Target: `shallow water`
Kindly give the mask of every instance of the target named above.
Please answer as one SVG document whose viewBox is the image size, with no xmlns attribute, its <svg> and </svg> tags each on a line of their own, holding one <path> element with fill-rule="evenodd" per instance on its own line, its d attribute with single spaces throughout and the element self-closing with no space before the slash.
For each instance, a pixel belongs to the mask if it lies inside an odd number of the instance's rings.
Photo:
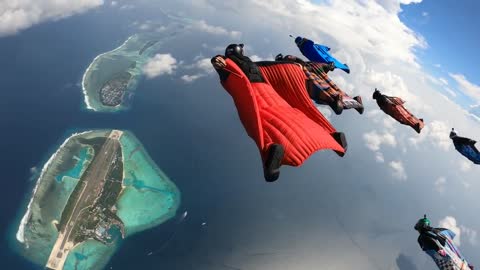
<svg viewBox="0 0 480 270">
<path fill-rule="evenodd" d="M 17 244 L 22 255 L 36 264 L 45 265 L 58 234 L 55 224 L 60 219 L 64 208 L 79 179 L 85 170 L 93 156 L 89 147 L 81 146 L 75 138 L 90 138 L 109 135 L 107 131 L 91 131 L 80 134 L 75 134 L 66 139 L 60 148 L 52 155 L 38 180 L 37 188 L 34 193 L 26 215 L 30 213 L 30 218 L 25 219 L 26 223 L 19 227 L 19 231 L 23 232 L 23 244 L 17 239 Z M 124 160 L 124 178 L 129 177 L 135 181 L 124 180 L 124 189 L 117 202 L 117 214 L 124 223 L 127 236 L 143 230 L 160 224 L 174 216 L 180 203 L 180 193 L 176 186 L 152 161 L 141 144 L 131 132 L 125 132 L 120 141 L 122 148 Z M 113 232 L 117 237 L 108 246 L 94 240 L 89 240 L 76 246 L 68 255 L 64 269 L 100 269 L 104 267 L 119 245 L 119 232 Z M 62 172 L 61 168 L 66 168 L 65 161 L 73 165 L 67 170 Z"/>
</svg>

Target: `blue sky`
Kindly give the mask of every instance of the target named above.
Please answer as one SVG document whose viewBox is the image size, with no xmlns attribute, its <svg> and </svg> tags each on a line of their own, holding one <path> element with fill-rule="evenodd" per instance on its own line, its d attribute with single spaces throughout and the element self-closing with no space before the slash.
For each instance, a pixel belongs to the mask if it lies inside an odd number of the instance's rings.
<svg viewBox="0 0 480 270">
<path fill-rule="evenodd" d="M 219 228 L 208 232 L 219 236 L 215 243 L 222 248 L 229 240 L 237 245 L 221 259 L 245 269 L 313 269 L 325 264 L 331 269 L 382 269 L 397 270 L 396 260 L 407 257 L 419 269 L 434 269 L 433 262 L 422 253 L 416 242 L 417 233 L 411 227 L 425 212 L 430 215 L 435 226 L 445 226 L 457 230 L 463 253 L 474 262 L 480 262 L 479 244 L 480 219 L 477 214 L 480 185 L 477 168 L 455 151 L 448 136 L 451 127 L 455 127 L 461 135 L 478 139 L 480 125 L 464 113 L 468 105 L 480 103 L 479 74 L 468 62 L 477 63 L 475 28 L 474 1 L 462 1 L 462 6 L 449 7 L 455 2 L 428 0 L 400 7 L 398 0 L 324 0 L 315 5 L 306 0 L 201 0 L 155 1 L 151 0 L 119 1 L 84 0 L 75 5 L 58 6 L 58 0 L 26 1 L 22 8 L 26 13 L 44 10 L 38 18 L 14 21 L 12 16 L 1 16 L 4 6 L 0 6 L 0 34 L 28 35 L 26 29 L 46 20 L 61 24 L 71 15 L 88 11 L 103 16 L 106 9 L 115 9 L 117 15 L 129 23 L 131 32 L 161 30 L 152 18 L 158 19 L 159 10 L 167 11 L 185 20 L 186 35 L 157 53 L 176 59 L 174 73 L 146 79 L 141 84 L 133 106 L 143 112 L 137 119 L 149 119 L 151 112 L 158 112 L 158 134 L 188 141 L 185 148 L 172 149 L 179 155 L 191 158 L 196 173 L 209 172 L 206 177 L 188 177 L 189 172 L 178 162 L 180 174 L 172 169 L 172 179 L 184 180 L 190 187 L 195 184 L 216 187 L 208 191 L 213 199 L 223 193 L 236 199 L 230 204 L 224 201 L 210 205 L 199 194 L 187 194 L 185 198 L 210 206 L 206 211 L 214 209 L 208 224 Z M 224 92 L 210 64 L 210 57 L 223 52 L 227 43 L 245 42 L 247 55 L 269 60 L 277 53 L 300 55 L 299 51 L 289 37 L 290 32 L 306 36 L 332 48 L 332 53 L 351 67 L 350 75 L 340 71 L 331 72 L 332 79 L 349 94 L 363 96 L 366 109 L 363 115 L 348 111 L 337 117 L 327 107 L 318 107 L 337 129 L 346 133 L 349 143 L 348 154 L 342 159 L 327 151 L 319 151 L 300 168 L 284 167 L 280 181 L 272 185 L 264 185 L 257 148 L 245 133 L 230 96 Z M 380 111 L 370 96 L 375 87 L 406 100 L 406 107 L 416 115 L 425 119 L 426 125 L 421 134 L 399 124 Z M 295 256 L 282 256 L 264 263 L 239 257 L 239 249 L 262 249 L 267 250 L 290 249 Z M 166 159 L 168 152 L 153 135 L 148 151 Z M 100 53 L 94 41 L 84 45 L 91 50 L 86 63 Z M 212 238 L 207 237 L 199 249 L 211 253 Z M 160 71 L 167 64 L 158 57 L 153 59 Z M 185 133 L 205 140 L 205 144 L 198 144 Z M 124 40 L 112 40 L 111 50 Z M 164 123 L 183 123 L 167 128 L 163 127 Z M 80 79 L 85 67 L 76 71 Z M 224 156 L 225 148 L 235 154 Z M 171 130 L 188 130 L 175 135 Z M 192 155 L 191 148 L 198 149 L 198 155 Z M 419 36 L 423 37 L 429 46 L 422 49 L 424 42 Z M 454 39 L 457 52 L 451 52 Z M 223 218 L 217 212 L 224 212 L 228 218 Z M 219 170 L 220 164 L 229 170 Z M 84 29 L 86 37 L 90 29 Z M 254 215 L 249 209 L 257 209 Z"/>
<path fill-rule="evenodd" d="M 480 62 L 480 54 L 477 52 L 480 47 L 480 32 L 478 28 L 480 24 L 480 19 L 478 16 L 478 10 L 480 10 L 480 2 L 473 0 L 456 1 L 450 0 L 435 1 L 431 0 L 427 0 L 417 4 L 402 5 L 403 13 L 399 14 L 403 22 L 416 32 L 422 35 L 426 40 L 429 46 L 426 50 L 419 50 L 418 54 L 423 65 L 423 67 L 433 75 L 447 79 L 451 83 L 455 83 L 447 73 L 462 74 L 471 82 L 478 85 L 480 84 L 480 78 L 478 69 L 475 64 Z M 462 103 L 469 99 L 459 99 Z M 441 68 L 434 65 L 441 64 Z"/>
</svg>

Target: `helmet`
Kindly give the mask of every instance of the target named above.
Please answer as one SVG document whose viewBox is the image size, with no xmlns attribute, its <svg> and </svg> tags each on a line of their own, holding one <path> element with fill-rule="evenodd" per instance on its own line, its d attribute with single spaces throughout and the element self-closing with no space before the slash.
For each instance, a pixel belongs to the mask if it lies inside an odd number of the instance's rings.
<svg viewBox="0 0 480 270">
<path fill-rule="evenodd" d="M 295 42 L 298 46 L 301 45 L 301 44 L 303 40 L 303 38 L 299 36 L 295 38 Z"/>
<path fill-rule="evenodd" d="M 283 54 L 279 53 L 281 54 L 276 55 L 275 60 L 276 61 L 282 61 L 283 59 Z"/>
<path fill-rule="evenodd" d="M 426 216 L 425 214 L 424 216 L 421 220 L 420 218 L 414 227 L 416 229 L 414 230 L 420 231 L 425 228 L 430 227 L 431 222 L 430 221 Z"/>
<path fill-rule="evenodd" d="M 380 95 L 380 92 L 376 87 L 375 90 L 373 94 L 373 99 L 377 99 Z"/>
<path fill-rule="evenodd" d="M 456 136 L 456 131 L 455 133 L 454 129 L 453 127 L 450 133 L 449 137 L 452 138 Z"/>
<path fill-rule="evenodd" d="M 243 56 L 243 50 L 244 44 L 232 44 L 228 45 L 225 51 L 225 56 L 235 55 L 235 56 L 239 57 Z"/>
</svg>

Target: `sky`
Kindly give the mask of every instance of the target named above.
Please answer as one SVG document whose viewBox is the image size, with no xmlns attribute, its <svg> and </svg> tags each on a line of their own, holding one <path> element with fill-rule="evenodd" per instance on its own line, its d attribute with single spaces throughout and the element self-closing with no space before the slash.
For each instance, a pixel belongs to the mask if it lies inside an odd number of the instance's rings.
<svg viewBox="0 0 480 270">
<path fill-rule="evenodd" d="M 268 198 L 275 201 L 287 196 L 301 202 L 305 200 L 304 212 L 293 208 L 271 210 L 279 221 L 288 217 L 305 220 L 301 227 L 284 224 L 272 232 L 267 230 L 267 222 L 260 217 L 250 223 L 243 221 L 240 232 L 226 225 L 222 229 L 244 237 L 243 250 L 256 245 L 277 246 L 290 243 L 285 239 L 295 239 L 299 255 L 289 263 L 281 260 L 267 266 L 243 261 L 247 269 L 275 269 L 282 264 L 286 270 L 302 264 L 309 270 L 321 260 L 332 269 L 412 269 L 412 264 L 419 269 L 433 269 L 425 255 L 420 253 L 412 226 L 425 212 L 431 215 L 434 225 L 449 227 L 457 233 L 457 241 L 463 252 L 473 263 L 480 262 L 477 234 L 480 229 L 480 218 L 474 214 L 478 209 L 477 195 L 480 189 L 477 177 L 477 168 L 456 153 L 447 134 L 454 126 L 460 135 L 475 138 L 480 134 L 480 122 L 469 113 L 473 106 L 480 104 L 480 80 L 477 70 L 468 65 L 477 61 L 478 37 L 475 33 L 476 17 L 472 12 L 480 8 L 480 4 L 470 0 L 454 6 L 453 1 L 413 0 L 337 0 L 312 2 L 305 0 L 245 0 L 219 1 L 209 0 L 162 2 L 142 0 L 133 2 L 90 0 L 78 1 L 73 5 L 51 0 L 33 1 L 0 1 L 0 36 L 21 35 L 27 29 L 48 21 L 60 22 L 71 16 L 110 9 L 143 15 L 130 23 L 138 31 L 166 31 L 154 20 L 160 9 L 185 24 L 190 34 L 183 38 L 178 47 L 170 46 L 153 58 L 145 67 L 146 84 L 163 83 L 167 78 L 198 96 L 208 92 L 206 114 L 229 127 L 224 129 L 226 138 L 218 139 L 225 143 L 235 141 L 245 170 L 261 174 L 256 158 L 257 153 L 235 117 L 235 109 L 221 87 L 209 63 L 210 56 L 223 53 L 225 45 L 234 42 L 245 43 L 246 54 L 257 60 L 270 59 L 278 53 L 300 54 L 288 34 L 302 35 L 329 46 L 336 57 L 349 64 L 352 72 L 348 75 L 340 71 L 333 71 L 333 80 L 350 95 L 363 95 L 366 108 L 364 116 L 348 111 L 337 117 L 326 107 L 319 108 L 332 122 L 337 129 L 346 132 L 350 150 L 342 160 L 329 153 L 316 153 L 301 168 L 282 168 L 281 181 L 273 186 L 253 185 Z M 385 116 L 370 98 L 375 86 L 390 95 L 400 96 L 412 112 L 425 119 L 426 126 L 420 135 Z M 212 141 L 212 133 L 198 125 L 199 134 Z M 257 191 L 247 195 L 260 201 L 262 196 Z M 229 256 L 228 261 L 239 263 L 240 258 Z M 198 105 L 193 97 L 185 96 L 193 104 Z M 256 230 L 257 240 L 248 233 Z M 254 207 L 256 203 L 250 202 L 246 206 Z M 308 196 L 319 196 L 314 201 Z M 305 234 L 291 229 L 302 229 Z M 330 243 L 326 249 L 321 243 Z"/>
</svg>

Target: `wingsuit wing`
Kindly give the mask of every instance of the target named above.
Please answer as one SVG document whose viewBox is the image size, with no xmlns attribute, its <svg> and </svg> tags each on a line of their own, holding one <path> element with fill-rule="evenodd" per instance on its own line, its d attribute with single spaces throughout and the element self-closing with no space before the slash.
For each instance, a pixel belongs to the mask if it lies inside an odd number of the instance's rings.
<svg viewBox="0 0 480 270">
<path fill-rule="evenodd" d="M 266 80 L 270 83 L 280 96 L 281 96 L 293 107 L 301 111 L 310 118 L 325 129 L 330 133 L 335 132 L 335 129 L 327 119 L 316 109 L 307 93 L 306 86 L 306 76 L 300 65 L 292 63 L 279 62 L 258 62 L 259 67 Z"/>
<path fill-rule="evenodd" d="M 348 65 L 345 64 L 336 59 L 330 52 L 330 48 L 324 45 L 318 44 L 314 44 L 314 48 L 317 54 L 323 58 L 325 63 L 333 62 L 335 65 L 335 67 L 344 71 L 347 73 L 350 73 L 350 69 L 349 69 Z M 306 55 L 305 56 L 311 61 L 315 61 Z"/>
<path fill-rule="evenodd" d="M 338 135 L 330 124 L 313 106 L 312 102 L 306 95 L 305 88 L 299 90 L 287 85 L 293 83 L 285 77 L 276 79 L 277 84 L 273 84 L 264 76 L 264 72 L 260 69 L 262 76 L 262 81 L 250 81 L 248 75 L 232 61 L 227 59 L 227 70 L 231 73 L 226 80 L 222 81 L 222 85 L 232 96 L 242 122 L 250 137 L 254 139 L 264 159 L 269 146 L 275 143 L 283 145 L 285 149 L 285 154 L 282 161 L 282 165 L 300 166 L 311 155 L 318 150 L 327 149 L 333 150 L 338 154 L 343 154 L 346 150 L 340 143 L 344 144 L 344 141 L 337 142 L 334 136 Z M 305 87 L 305 75 L 301 76 L 302 69 L 296 65 L 291 63 L 287 65 L 299 68 L 301 73 L 296 73 L 298 82 Z M 283 76 L 287 75 L 287 70 L 279 69 L 270 74 L 274 76 Z"/>
<path fill-rule="evenodd" d="M 395 105 L 402 105 L 406 102 L 405 101 L 398 97 L 388 97 L 389 101 L 391 102 Z"/>
<path fill-rule="evenodd" d="M 237 108 L 246 108 L 238 111 L 241 120 L 249 136 L 256 141 L 260 149 L 264 149 L 264 139 L 262 131 L 262 124 L 260 120 L 260 114 L 257 102 L 256 101 L 255 95 L 248 79 L 240 68 L 232 60 L 227 58 L 225 70 L 227 70 L 231 74 L 229 79 L 232 80 L 232 84 L 241 85 L 246 85 L 246 89 L 242 91 L 235 91 L 235 93 L 230 93 L 233 97 L 234 95 L 238 98 L 233 99 Z M 229 87 L 223 87 L 229 91 Z"/>
<path fill-rule="evenodd" d="M 439 268 L 441 270 L 471 270 L 467 262 L 453 242 L 453 238 L 455 237 L 455 234 L 449 230 L 444 230 L 437 234 L 439 237 L 443 237 L 445 239 L 445 243 L 443 246 L 438 239 L 432 239 L 441 250 L 445 251 L 446 255 L 445 257 L 433 250 L 426 250 L 425 252 L 431 256 Z"/>
</svg>

